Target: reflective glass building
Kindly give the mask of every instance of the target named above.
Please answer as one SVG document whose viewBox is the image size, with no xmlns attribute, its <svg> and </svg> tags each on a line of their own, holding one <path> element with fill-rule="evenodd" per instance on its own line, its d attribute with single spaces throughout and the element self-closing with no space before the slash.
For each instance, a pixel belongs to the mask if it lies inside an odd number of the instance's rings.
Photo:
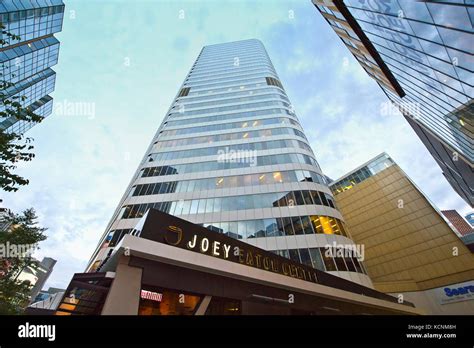
<svg viewBox="0 0 474 348">
<path fill-rule="evenodd" d="M 54 90 L 56 73 L 50 68 L 57 63 L 59 51 L 59 41 L 54 37 L 54 33 L 60 32 L 62 28 L 64 5 L 61 0 L 37 0 L 33 1 L 5 0 L 0 2 L 0 21 L 4 27 L 3 31 L 20 37 L 14 40 L 5 34 L 0 34 L 6 42 L 0 48 L 0 64 L 1 80 L 15 84 L 1 91 L 5 97 L 10 98 L 17 96 L 27 98 L 21 102 L 24 107 L 28 107 L 37 114 L 44 117 L 49 116 L 52 112 L 52 99 L 49 94 Z M 0 129 L 22 133 L 31 128 L 32 124 L 22 121 L 18 121 L 14 116 L 0 118 Z M 4 108 L 0 107 L 1 112 Z"/>
<path fill-rule="evenodd" d="M 438 163 L 447 179 L 459 195 L 472 206 L 474 202 L 474 145 L 473 141 L 474 121 L 474 76 L 473 72 L 474 62 L 473 54 L 474 50 L 474 3 L 470 1 L 434 1 L 388 0 L 375 1 L 361 0 L 313 0 L 314 4 L 354 56 L 371 77 L 375 79 L 389 98 L 399 109 Z"/>
<path fill-rule="evenodd" d="M 336 207 L 330 190 L 306 138 L 302 128 L 263 44 L 256 39 L 208 46 L 203 48 L 178 92 L 110 222 L 89 264 L 89 271 L 99 269 L 113 248 L 125 235 L 130 233 L 147 210 L 154 208 L 203 226 L 216 233 L 221 233 L 310 266 L 367 286 L 372 285 L 358 257 L 327 257 L 323 250 L 326 245 L 353 245 L 340 214 Z"/>
</svg>

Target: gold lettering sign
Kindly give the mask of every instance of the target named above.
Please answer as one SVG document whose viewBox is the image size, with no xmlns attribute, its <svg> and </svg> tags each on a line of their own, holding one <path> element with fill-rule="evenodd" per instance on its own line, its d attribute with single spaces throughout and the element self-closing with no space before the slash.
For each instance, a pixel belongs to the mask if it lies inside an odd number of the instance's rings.
<svg viewBox="0 0 474 348">
<path fill-rule="evenodd" d="M 271 263 L 271 267 L 272 271 L 279 273 L 279 264 L 278 260 L 273 260 L 272 258 Z"/>
<path fill-rule="evenodd" d="M 302 279 L 306 279 L 305 272 L 303 268 L 301 267 L 296 268 L 298 269 L 300 275 L 299 278 Z"/>
<path fill-rule="evenodd" d="M 239 261 L 240 263 L 244 263 L 243 255 L 243 251 L 242 248 L 239 248 L 238 252 L 239 254 Z"/>
<path fill-rule="evenodd" d="M 290 265 L 286 263 L 283 263 L 282 266 L 283 271 L 284 275 L 290 275 Z"/>
<path fill-rule="evenodd" d="M 248 265 L 253 266 L 254 264 L 253 256 L 251 252 L 249 252 L 251 251 L 247 252 L 246 263 Z"/>
<path fill-rule="evenodd" d="M 292 261 L 282 262 L 277 258 L 255 251 L 250 247 L 232 245 L 232 242 L 214 240 L 209 236 L 205 236 L 197 234 L 186 235 L 181 228 L 173 225 L 168 225 L 164 237 L 164 241 L 168 244 L 194 251 L 211 256 L 237 262 L 252 267 L 262 269 L 294 278 L 317 282 L 316 272 L 312 272 L 304 266 L 296 265 Z"/>
<path fill-rule="evenodd" d="M 264 257 L 263 262 L 263 266 L 265 270 L 269 270 L 270 268 L 270 261 L 268 257 Z"/>
<path fill-rule="evenodd" d="M 169 240 L 172 238 L 169 238 L 170 233 L 166 233 L 164 237 L 166 242 L 171 245 L 177 245 L 181 242 L 183 233 L 182 229 L 176 226 L 173 226 L 171 225 L 167 227 L 167 231 L 170 232 L 172 233 L 170 234 L 175 234 L 176 241 Z"/>
<path fill-rule="evenodd" d="M 290 275 L 293 277 L 297 277 L 297 270 L 295 265 L 291 265 L 290 270 Z"/>
</svg>

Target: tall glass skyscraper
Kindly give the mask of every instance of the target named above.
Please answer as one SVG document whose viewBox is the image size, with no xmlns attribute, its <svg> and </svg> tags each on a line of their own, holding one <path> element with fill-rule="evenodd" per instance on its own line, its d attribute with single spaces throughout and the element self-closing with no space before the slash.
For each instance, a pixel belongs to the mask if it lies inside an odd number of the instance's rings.
<svg viewBox="0 0 474 348">
<path fill-rule="evenodd" d="M 474 70 L 474 2 L 461 0 L 443 1 L 384 0 L 379 1 L 359 0 L 313 0 L 314 4 L 354 56 L 370 76 L 375 79 L 391 101 L 396 105 L 442 169 L 446 178 L 459 195 L 470 205 L 474 205 Z"/>
<path fill-rule="evenodd" d="M 0 22 L 4 27 L 3 31 L 20 37 L 17 39 L 9 38 L 6 34 L 0 33 L 0 37 L 6 41 L 0 48 L 0 66 L 1 80 L 11 84 L 2 90 L 3 97 L 20 102 L 24 107 L 28 107 L 37 114 L 44 117 L 49 116 L 52 112 L 52 98 L 49 94 L 54 91 L 56 73 L 50 68 L 58 63 L 59 47 L 59 41 L 52 35 L 62 30 L 64 7 L 62 0 L 43 0 L 33 1 L 5 0 L 0 2 Z M 0 129 L 10 132 L 23 133 L 34 125 L 24 121 L 20 121 L 13 116 L 0 118 Z M 16 97 L 26 97 L 25 100 L 11 98 Z M 5 107 L 0 105 L 0 111 L 4 111 Z"/>
<path fill-rule="evenodd" d="M 95 270 L 124 235 L 130 232 L 149 208 L 154 208 L 206 227 L 211 230 L 246 242 L 294 260 L 367 286 L 372 286 L 363 266 L 357 257 L 329 257 L 324 251 L 326 245 L 353 245 L 326 181 L 304 134 L 303 130 L 263 44 L 257 39 L 205 46 L 192 67 L 159 128 L 109 224 L 89 264 L 89 270 Z"/>
</svg>

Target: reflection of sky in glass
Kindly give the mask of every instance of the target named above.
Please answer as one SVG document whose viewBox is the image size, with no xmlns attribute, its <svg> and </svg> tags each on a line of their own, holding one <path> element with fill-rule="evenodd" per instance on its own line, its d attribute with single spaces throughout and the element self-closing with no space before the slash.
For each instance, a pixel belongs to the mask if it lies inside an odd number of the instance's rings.
<svg viewBox="0 0 474 348">
<path fill-rule="evenodd" d="M 465 51 L 472 54 L 474 53 L 474 38 L 471 34 L 454 30 L 438 27 L 438 30 L 443 40 L 450 46 L 457 49 Z"/>
<path fill-rule="evenodd" d="M 27 2 L 16 2 L 17 6 L 12 6 L 11 1 L 0 2 L 0 20 L 4 25 L 7 32 L 20 36 L 20 40 L 15 40 L 15 43 L 22 42 L 61 31 L 63 18 L 64 7 L 59 0 L 56 0 L 51 3 L 58 5 L 53 7 L 44 7 L 52 4 L 37 5 L 33 3 L 27 4 Z M 44 6 L 40 10 L 38 6 Z M 38 8 L 35 10 L 30 8 Z"/>
<path fill-rule="evenodd" d="M 395 0 L 380 2 L 357 0 L 344 1 L 350 11 L 373 44 L 407 95 L 403 99 L 389 93 L 399 105 L 404 104 L 406 110 L 414 110 L 418 119 L 447 142 L 472 158 L 471 132 L 460 125 L 459 118 L 450 112 L 460 107 L 474 97 L 473 90 L 474 75 L 471 69 L 474 65 L 472 54 L 474 46 L 474 36 L 464 31 L 472 31 L 472 26 L 467 9 L 463 6 L 456 6 L 417 2 L 409 0 Z"/>
<path fill-rule="evenodd" d="M 399 3 L 403 11 L 403 15 L 407 18 L 417 19 L 423 21 L 430 23 L 434 23 L 433 22 L 432 18 L 425 4 L 421 2 L 410 0 L 398 0 L 398 4 Z"/>
<path fill-rule="evenodd" d="M 435 25 L 436 24 L 458 29 L 472 31 L 472 24 L 469 18 L 468 13 L 466 8 L 462 6 L 442 6 L 442 9 L 439 4 L 427 3 L 427 5 L 434 20 Z"/>
<path fill-rule="evenodd" d="M 417 36 L 424 39 L 436 42 L 436 43 L 443 44 L 443 42 L 438 32 L 434 29 L 433 25 L 428 24 L 414 21 L 410 20 L 409 23 L 412 29 L 416 36 Z"/>
</svg>

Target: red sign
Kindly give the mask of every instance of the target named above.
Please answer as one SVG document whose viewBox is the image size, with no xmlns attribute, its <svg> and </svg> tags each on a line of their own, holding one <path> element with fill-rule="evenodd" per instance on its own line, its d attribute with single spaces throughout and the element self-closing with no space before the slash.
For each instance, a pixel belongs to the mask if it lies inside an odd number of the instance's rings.
<svg viewBox="0 0 474 348">
<path fill-rule="evenodd" d="M 162 298 L 163 295 L 160 293 L 153 292 L 145 290 L 141 290 L 141 297 L 142 299 L 146 299 L 158 302 L 161 302 Z"/>
</svg>

